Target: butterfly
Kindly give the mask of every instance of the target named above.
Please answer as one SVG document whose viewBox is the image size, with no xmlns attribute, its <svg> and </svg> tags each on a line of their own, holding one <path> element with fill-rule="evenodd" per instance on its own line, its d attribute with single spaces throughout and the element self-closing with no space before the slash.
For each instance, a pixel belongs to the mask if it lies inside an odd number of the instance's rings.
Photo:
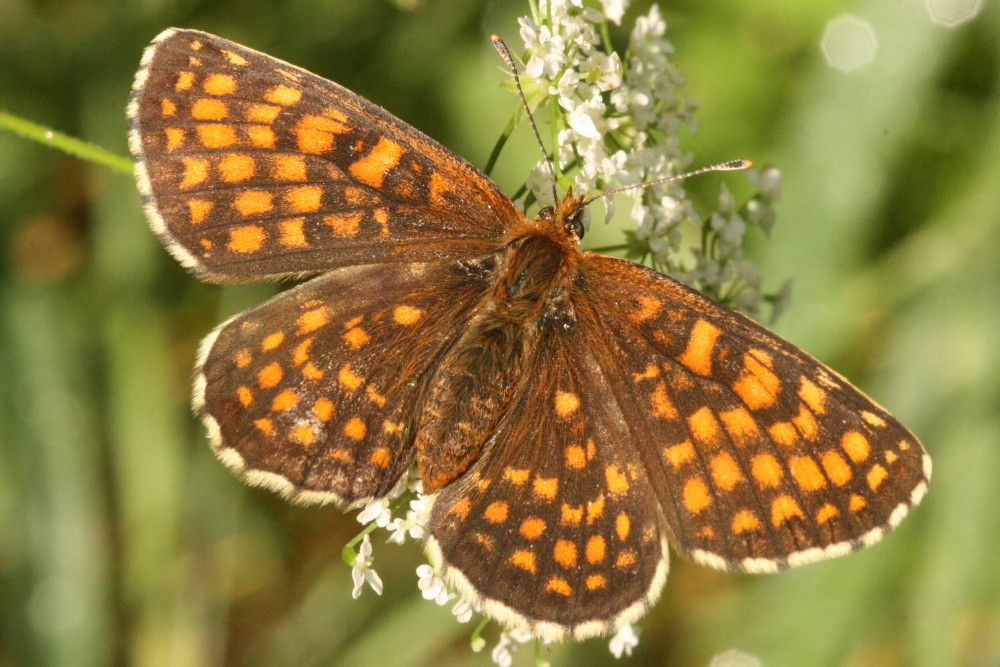
<svg viewBox="0 0 1000 667">
<path fill-rule="evenodd" d="M 200 279 L 217 282 L 316 276 L 223 323 L 205 338 L 198 355 L 193 400 L 217 457 L 251 484 L 273 489 L 293 501 L 353 508 L 399 493 L 414 465 L 432 502 L 425 550 L 438 572 L 487 615 L 550 640 L 606 635 L 639 618 L 656 600 L 668 575 L 668 546 L 714 569 L 760 573 L 839 556 L 882 539 L 926 493 L 931 461 L 913 433 L 841 376 L 755 322 L 648 268 L 581 249 L 583 198 L 569 194 L 531 220 L 478 169 L 380 107 L 337 84 L 269 56 L 201 31 L 170 29 L 160 34 L 144 52 L 128 106 L 129 142 L 149 224 L 170 253 Z"/>
</svg>

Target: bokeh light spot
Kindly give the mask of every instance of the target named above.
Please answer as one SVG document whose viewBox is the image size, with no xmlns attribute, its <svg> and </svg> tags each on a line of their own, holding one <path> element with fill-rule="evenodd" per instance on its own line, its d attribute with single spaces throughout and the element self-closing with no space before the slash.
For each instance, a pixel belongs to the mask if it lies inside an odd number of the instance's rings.
<svg viewBox="0 0 1000 667">
<path fill-rule="evenodd" d="M 932 22 L 947 28 L 954 28 L 976 17 L 982 8 L 983 0 L 925 0 L 925 5 Z"/>
<path fill-rule="evenodd" d="M 820 47 L 826 61 L 831 67 L 844 72 L 849 72 L 867 65 L 873 61 L 879 45 L 874 30 L 869 22 L 854 15 L 844 14 L 829 20 L 820 42 Z"/>
</svg>

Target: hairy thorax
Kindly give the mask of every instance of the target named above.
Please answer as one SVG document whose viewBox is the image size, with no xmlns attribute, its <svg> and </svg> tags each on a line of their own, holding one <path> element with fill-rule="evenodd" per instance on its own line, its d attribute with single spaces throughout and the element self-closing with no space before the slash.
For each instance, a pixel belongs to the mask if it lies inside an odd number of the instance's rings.
<svg viewBox="0 0 1000 667">
<path fill-rule="evenodd" d="M 427 388 L 416 439 L 419 466 L 425 492 L 430 492 L 456 479 L 478 458 L 503 415 L 521 380 L 520 370 L 541 328 L 549 326 L 572 327 L 575 320 L 570 294 L 579 269 L 579 240 L 550 218 L 542 217 L 525 224 L 512 233 L 502 252 L 484 259 L 476 268 L 490 272 L 494 277 L 489 291 L 484 294 L 465 332 L 445 355 Z"/>
</svg>

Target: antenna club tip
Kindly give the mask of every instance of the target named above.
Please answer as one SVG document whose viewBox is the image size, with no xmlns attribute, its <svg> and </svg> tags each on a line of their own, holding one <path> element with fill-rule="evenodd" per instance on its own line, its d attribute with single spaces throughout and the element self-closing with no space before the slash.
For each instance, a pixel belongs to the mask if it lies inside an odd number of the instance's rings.
<svg viewBox="0 0 1000 667">
<path fill-rule="evenodd" d="M 753 166 L 755 164 L 753 159 L 743 159 L 742 161 L 744 164 L 745 168 L 749 168 Z"/>
<path fill-rule="evenodd" d="M 490 38 L 491 42 L 496 43 L 502 41 L 501 37 L 497 34 L 496 35 L 495 33 L 490 35 Z"/>
</svg>

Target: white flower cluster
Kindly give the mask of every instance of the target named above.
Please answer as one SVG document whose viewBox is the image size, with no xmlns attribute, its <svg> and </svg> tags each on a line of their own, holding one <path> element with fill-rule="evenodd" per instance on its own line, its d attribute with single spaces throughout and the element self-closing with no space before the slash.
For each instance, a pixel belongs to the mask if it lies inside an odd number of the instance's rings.
<svg viewBox="0 0 1000 667">
<path fill-rule="evenodd" d="M 599 10 L 592 0 L 539 0 L 530 17 L 520 17 L 520 34 L 526 50 L 525 90 L 541 92 L 528 97 L 541 108 L 554 103 L 557 117 L 555 163 L 561 173 L 560 186 L 572 186 L 577 194 L 600 194 L 618 187 L 645 184 L 621 195 L 632 200 L 628 213 L 637 228 L 627 234 L 627 255 L 669 273 L 732 306 L 754 314 L 764 299 L 775 303 L 777 296 L 763 294 L 759 270 L 741 254 L 747 225 L 756 225 L 768 232 L 776 217 L 772 205 L 780 193 L 780 173 L 772 167 L 749 175 L 760 192 L 740 207 L 724 187 L 717 210 L 703 216 L 696 210 L 678 182 L 654 182 L 677 173 L 689 165 L 692 159 L 681 150 L 678 137 L 681 129 L 695 130 L 694 103 L 684 95 L 685 78 L 669 59 L 674 47 L 665 37 L 666 25 L 657 4 L 635 20 L 623 58 L 611 48 L 607 23 L 621 24 L 629 0 L 601 0 Z M 544 160 L 534 167 L 525 186 L 540 205 L 551 205 L 551 177 Z M 684 249 L 682 245 L 684 225 L 700 230 L 701 246 Z M 606 220 L 613 216 L 613 196 L 605 199 Z"/>
</svg>

